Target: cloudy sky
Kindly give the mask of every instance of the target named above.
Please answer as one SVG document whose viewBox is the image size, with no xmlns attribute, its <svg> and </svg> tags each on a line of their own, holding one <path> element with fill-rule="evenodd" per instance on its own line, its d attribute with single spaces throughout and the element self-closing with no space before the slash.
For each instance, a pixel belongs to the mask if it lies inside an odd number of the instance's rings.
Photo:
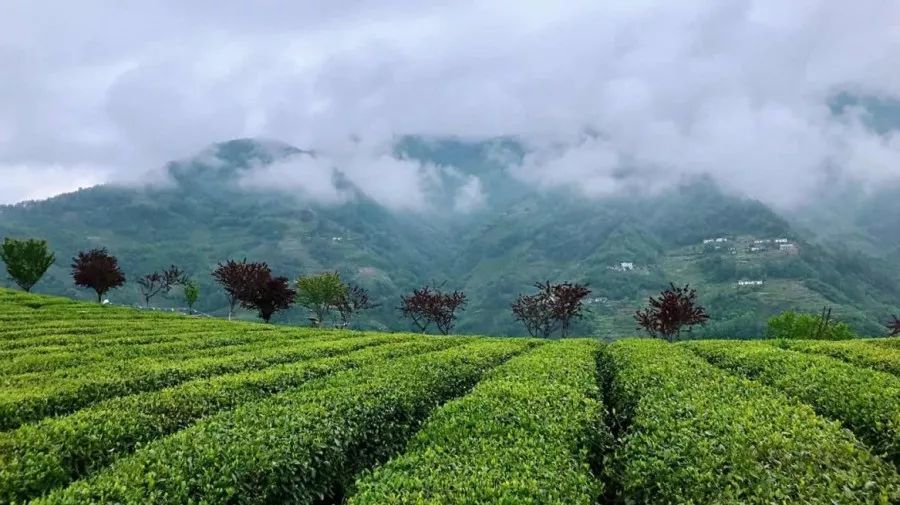
<svg viewBox="0 0 900 505">
<path fill-rule="evenodd" d="M 139 181 L 166 161 L 199 152 L 209 143 L 247 135 L 278 139 L 303 147 L 339 152 L 353 139 L 363 139 L 373 162 L 354 154 L 356 170 L 391 183 L 379 189 L 389 197 L 404 188 L 404 174 L 415 177 L 416 168 L 384 161 L 384 145 L 397 134 L 454 135 L 473 138 L 518 134 L 532 151 L 514 173 L 541 187 L 573 187 L 589 195 L 663 186 L 693 174 L 710 174 L 725 187 L 782 206 L 790 206 L 826 183 L 845 180 L 874 186 L 900 177 L 900 136 L 866 128 L 864 110 L 851 108 L 836 116 L 827 106 L 840 93 L 900 100 L 900 3 L 895 0 L 740 0 L 480 1 L 342 0 L 306 1 L 154 0 L 145 2 L 0 0 L 0 203 L 36 198 L 107 181 Z"/>
</svg>

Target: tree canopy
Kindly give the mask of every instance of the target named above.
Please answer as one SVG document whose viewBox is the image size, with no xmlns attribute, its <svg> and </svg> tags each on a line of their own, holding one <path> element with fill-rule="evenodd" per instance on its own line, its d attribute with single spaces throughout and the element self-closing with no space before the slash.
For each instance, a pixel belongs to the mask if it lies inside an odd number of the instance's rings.
<svg viewBox="0 0 900 505">
<path fill-rule="evenodd" d="M 145 304 L 149 308 L 151 299 L 159 293 L 168 293 L 174 286 L 186 283 L 187 278 L 184 272 L 173 264 L 169 267 L 159 272 L 154 272 L 147 274 L 139 279 L 138 282 Z"/>
<path fill-rule="evenodd" d="M 584 309 L 584 300 L 591 292 L 587 285 L 576 283 L 566 282 L 554 285 L 547 281 L 536 283 L 537 293 L 529 295 L 520 294 L 512 304 L 511 309 L 515 318 L 523 323 L 531 336 L 538 336 L 549 339 L 555 331 L 560 330 L 560 336 L 564 338 L 569 335 L 573 320 L 581 317 Z"/>
<path fill-rule="evenodd" d="M 10 277 L 19 287 L 27 292 L 40 280 L 49 268 L 55 261 L 55 255 L 49 249 L 46 241 L 35 239 L 21 239 L 5 238 L 0 250 L 0 257 L 6 265 L 7 271 Z"/>
<path fill-rule="evenodd" d="M 348 287 L 341 280 L 338 272 L 324 272 L 319 274 L 299 277 L 296 281 L 297 293 L 297 303 L 313 313 L 316 325 L 324 325 L 326 317 L 346 299 Z"/>
<path fill-rule="evenodd" d="M 648 307 L 642 310 L 637 310 L 634 317 L 640 327 L 652 335 L 664 338 L 670 342 L 680 338 L 683 328 L 706 324 L 709 318 L 704 307 L 698 303 L 696 290 L 687 285 L 682 287 L 671 284 L 669 288 L 661 292 L 659 297 L 649 297 Z"/>
<path fill-rule="evenodd" d="M 117 258 L 109 254 L 105 248 L 97 248 L 85 252 L 81 252 L 74 258 L 71 266 L 73 279 L 77 286 L 93 289 L 97 295 L 98 303 L 102 301 L 102 296 L 111 289 L 124 285 L 126 279 L 119 267 Z"/>
<path fill-rule="evenodd" d="M 290 288 L 288 279 L 282 276 L 274 278 L 270 273 L 260 272 L 253 278 L 241 294 L 241 304 L 246 308 L 256 310 L 260 318 L 268 323 L 275 312 L 288 309 L 294 302 L 296 291 Z"/>
<path fill-rule="evenodd" d="M 219 263 L 212 274 L 213 278 L 221 285 L 227 294 L 229 306 L 228 318 L 232 319 L 236 306 L 242 301 L 242 296 L 247 290 L 261 279 L 271 276 L 271 270 L 267 264 L 262 262 L 248 262 L 246 258 L 241 261 L 229 260 L 224 263 Z"/>
<path fill-rule="evenodd" d="M 444 292 L 435 287 L 425 286 L 414 290 L 410 294 L 401 296 L 401 305 L 399 309 L 403 317 L 410 319 L 413 324 L 420 332 L 425 333 L 433 323 L 442 334 L 449 334 L 452 330 L 458 316 L 457 311 L 464 309 L 467 303 L 467 296 L 461 291 Z"/>
</svg>

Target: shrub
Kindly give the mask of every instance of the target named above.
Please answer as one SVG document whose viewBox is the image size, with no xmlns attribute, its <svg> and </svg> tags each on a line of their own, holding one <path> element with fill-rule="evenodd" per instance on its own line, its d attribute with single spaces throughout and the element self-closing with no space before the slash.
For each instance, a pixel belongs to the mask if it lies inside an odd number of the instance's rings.
<svg viewBox="0 0 900 505">
<path fill-rule="evenodd" d="M 816 341 L 785 339 L 772 342 L 782 348 L 808 353 L 825 355 L 840 359 L 849 363 L 890 373 L 900 376 L 900 348 L 880 347 L 868 341 L 855 340 L 849 341 Z"/>
<path fill-rule="evenodd" d="M 7 378 L 7 384 L 19 382 L 19 388 L 9 387 L 7 393 L 0 397 L 0 429 L 12 429 L 24 423 L 41 419 L 48 416 L 65 414 L 108 398 L 165 388 L 196 378 L 208 377 L 221 374 L 262 368 L 276 364 L 296 361 L 314 356 L 316 351 L 308 340 L 289 343 L 279 347 L 273 346 L 271 342 L 261 342 L 225 356 L 213 349 L 208 357 L 201 354 L 184 361 L 165 359 L 123 362 L 117 365 L 104 364 L 88 368 L 66 371 L 59 374 L 44 374 L 38 377 Z M 42 381 L 29 387 L 28 381 Z"/>
<path fill-rule="evenodd" d="M 824 316 L 786 311 L 769 319 L 766 331 L 766 338 L 773 339 L 804 339 L 827 340 L 843 340 L 857 338 L 851 328 L 845 323 L 834 321 Z"/>
<path fill-rule="evenodd" d="M 437 350 L 460 344 L 463 340 L 418 339 L 411 341 L 409 336 L 374 336 L 340 340 L 316 346 L 320 358 L 251 371 L 192 381 L 167 389 L 111 399 L 68 416 L 49 419 L 0 435 L 0 501 L 23 501 L 45 493 L 56 487 L 92 474 L 140 445 L 187 427 L 203 417 L 297 387 L 308 381 L 339 371 L 405 355 Z"/>
<path fill-rule="evenodd" d="M 810 405 L 821 415 L 840 421 L 871 447 L 873 452 L 900 466 L 900 379 L 890 374 L 853 366 L 827 356 L 811 355 L 776 348 L 761 342 L 696 341 L 687 343 L 689 348 L 714 364 L 774 387 Z"/>
<path fill-rule="evenodd" d="M 602 494 L 602 483 L 592 474 L 590 463 L 598 448 L 609 441 L 605 430 L 596 373 L 597 342 L 575 340 L 542 346 L 495 369 L 468 395 L 452 402 L 435 412 L 403 454 L 358 482 L 358 493 L 349 500 L 350 505 L 441 503 L 451 504 L 538 503 L 592 504 Z"/>
<path fill-rule="evenodd" d="M 622 498 L 632 503 L 803 503 L 886 504 L 900 499 L 900 478 L 892 467 L 870 454 L 853 436 L 835 423 L 822 420 L 808 407 L 797 404 L 769 388 L 717 369 L 685 348 L 651 340 L 622 340 L 604 347 L 601 368 L 610 385 L 606 398 L 623 430 L 606 470 L 608 478 L 616 483 Z"/>
<path fill-rule="evenodd" d="M 434 406 L 466 391 L 488 369 L 530 346 L 524 341 L 482 341 L 444 351 L 394 360 L 383 364 L 339 373 L 297 389 L 215 415 L 171 436 L 154 442 L 95 476 L 55 492 L 34 503 L 108 502 L 131 503 L 286 503 L 339 502 L 342 488 L 351 482 L 356 473 L 398 452 Z"/>
</svg>

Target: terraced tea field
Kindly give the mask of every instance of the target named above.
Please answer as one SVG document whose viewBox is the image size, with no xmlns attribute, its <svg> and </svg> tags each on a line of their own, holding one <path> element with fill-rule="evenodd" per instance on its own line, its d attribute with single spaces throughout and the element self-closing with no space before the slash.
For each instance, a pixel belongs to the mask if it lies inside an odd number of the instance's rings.
<svg viewBox="0 0 900 505">
<path fill-rule="evenodd" d="M 585 339 L 553 341 L 316 330 L 157 314 L 0 290 L 0 503 L 169 503 L 446 504 L 739 503 L 900 503 L 900 339 L 841 342 L 759 342 L 700 341 L 671 345 L 658 340 L 628 339 L 607 345 Z"/>
</svg>

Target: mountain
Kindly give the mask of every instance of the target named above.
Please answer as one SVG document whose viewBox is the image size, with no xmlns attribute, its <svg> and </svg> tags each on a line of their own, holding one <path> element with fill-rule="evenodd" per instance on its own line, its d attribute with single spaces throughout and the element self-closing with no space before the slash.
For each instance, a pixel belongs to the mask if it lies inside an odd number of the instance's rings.
<svg viewBox="0 0 900 505">
<path fill-rule="evenodd" d="M 291 276 L 337 269 L 345 279 L 367 287 L 382 304 L 361 322 L 366 328 L 406 329 L 395 310 L 401 293 L 433 280 L 466 291 L 471 302 L 459 322 L 458 331 L 501 335 L 523 333 L 508 311 L 511 300 L 540 280 L 587 281 L 593 290 L 588 314 L 575 331 L 609 337 L 635 332 L 632 314 L 649 296 L 672 282 L 695 285 L 714 318 L 697 336 L 749 337 L 761 334 L 767 317 L 784 309 L 817 311 L 826 305 L 864 334 L 880 333 L 879 321 L 900 303 L 896 229 L 866 217 L 874 213 L 899 211 L 894 200 L 860 199 L 857 211 L 842 230 L 859 236 L 852 242 L 834 240 L 825 213 L 784 217 L 758 202 L 723 193 L 709 180 L 697 179 L 659 194 L 586 199 L 564 190 L 537 190 L 513 177 L 509 169 L 521 160 L 527 150 L 513 139 L 494 139 L 481 142 L 404 136 L 394 144 L 393 159 L 418 162 L 429 170 L 422 189 L 431 208 L 400 211 L 383 204 L 341 168 L 316 152 L 273 141 L 241 139 L 214 145 L 192 158 L 167 164 L 168 183 L 145 187 L 99 186 L 41 201 L 0 207 L 0 235 L 43 237 L 49 241 L 60 259 L 36 288 L 40 292 L 86 297 L 68 279 L 67 259 L 82 249 L 103 245 L 119 257 L 129 279 L 173 263 L 183 266 L 200 282 L 200 311 L 223 315 L 226 299 L 208 275 L 218 262 L 231 258 L 267 261 L 276 273 Z M 246 182 L 281 162 L 292 162 L 281 175 L 317 187 L 330 177 L 329 198 L 323 199 L 305 191 L 277 191 L 278 181 L 262 188 Z M 111 295 L 114 302 L 132 304 L 140 300 L 136 285 L 131 283 Z M 304 322 L 307 315 L 296 309 L 281 316 L 281 321 Z M 471 191 L 477 204 L 460 210 L 458 195 Z M 154 300 L 161 306 L 179 305 L 174 296 Z M 882 240 L 896 251 L 881 251 L 872 240 Z M 742 281 L 763 281 L 762 285 L 737 286 Z M 774 239 L 786 239 L 791 246 L 783 249 Z M 719 237 L 728 241 L 702 243 Z"/>
</svg>

